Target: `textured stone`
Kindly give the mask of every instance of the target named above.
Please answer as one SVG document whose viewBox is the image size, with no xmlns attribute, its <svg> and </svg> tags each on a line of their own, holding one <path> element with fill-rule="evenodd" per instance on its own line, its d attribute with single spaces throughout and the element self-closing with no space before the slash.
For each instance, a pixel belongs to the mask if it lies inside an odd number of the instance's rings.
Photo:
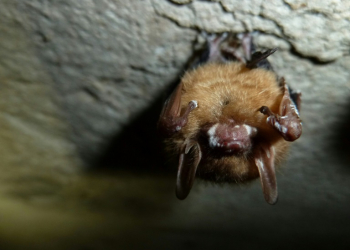
<svg viewBox="0 0 350 250">
<path fill-rule="evenodd" d="M 1 35 L 0 48 L 0 125 L 1 184 L 1 188 L 15 194 L 25 185 L 32 186 L 41 185 L 46 190 L 58 189 L 60 185 L 64 185 L 64 179 L 81 169 L 81 161 L 77 153 L 76 145 L 70 139 L 70 127 L 67 123 L 65 116 L 53 87 L 52 79 L 45 70 L 45 65 L 38 56 L 31 40 L 21 25 L 23 14 L 15 6 L 12 1 L 1 1 L 0 6 L 0 31 Z M 40 196 L 47 191 L 39 190 L 35 195 Z M 40 184 L 38 180 L 45 180 Z M 56 173 L 54 178 L 51 174 Z"/>
<path fill-rule="evenodd" d="M 350 42 L 350 34 L 349 3 L 345 1 L 291 1 L 276 0 L 266 1 L 257 0 L 249 1 L 244 4 L 238 1 L 225 0 L 209 1 L 195 1 L 179 7 L 166 1 L 158 1 L 154 0 L 154 4 L 158 13 L 173 20 L 180 25 L 184 27 L 191 27 L 211 32 L 228 31 L 241 32 L 246 29 L 264 32 L 276 36 L 285 40 L 290 43 L 297 52 L 306 57 L 313 57 L 321 61 L 331 61 L 336 59 L 342 57 Z"/>
<path fill-rule="evenodd" d="M 65 111 L 73 130 L 73 137 L 81 153 L 86 161 L 92 161 L 106 146 L 106 142 L 117 133 L 134 118 L 136 114 L 159 95 L 166 83 L 173 80 L 181 70 L 191 52 L 191 40 L 195 40 L 195 32 L 190 30 L 183 30 L 167 20 L 154 15 L 152 6 L 149 1 L 143 1 L 138 4 L 127 1 L 107 1 L 61 2 L 44 2 L 37 0 L 20 3 L 21 10 L 26 13 L 26 21 L 22 23 L 32 34 L 39 54 L 44 63 L 48 65 L 47 70 L 54 82 L 63 102 Z M 134 13 L 143 13 L 142 18 Z"/>
</svg>

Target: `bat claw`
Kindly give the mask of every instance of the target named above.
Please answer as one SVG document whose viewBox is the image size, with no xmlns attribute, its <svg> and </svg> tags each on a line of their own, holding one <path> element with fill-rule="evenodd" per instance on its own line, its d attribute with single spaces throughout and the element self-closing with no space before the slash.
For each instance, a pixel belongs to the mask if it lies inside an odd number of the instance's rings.
<svg viewBox="0 0 350 250">
<path fill-rule="evenodd" d="M 278 48 L 273 48 L 275 49 L 270 49 L 262 53 L 263 52 L 256 52 L 252 55 L 251 60 L 247 62 L 246 67 L 251 69 L 260 67 L 268 69 L 272 69 L 272 66 L 268 63 L 269 62 L 265 59 L 272 54 L 277 51 Z"/>
<path fill-rule="evenodd" d="M 275 114 L 266 106 L 263 106 L 257 110 L 264 114 L 270 116 L 275 116 Z"/>
</svg>

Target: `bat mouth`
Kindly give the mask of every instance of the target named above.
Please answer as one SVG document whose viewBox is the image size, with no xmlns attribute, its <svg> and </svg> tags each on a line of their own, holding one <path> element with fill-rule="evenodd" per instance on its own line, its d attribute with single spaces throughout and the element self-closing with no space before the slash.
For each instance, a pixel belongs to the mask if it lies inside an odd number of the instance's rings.
<svg viewBox="0 0 350 250">
<path fill-rule="evenodd" d="M 236 140 L 230 141 L 220 141 L 220 140 L 215 144 L 213 146 L 212 140 L 209 139 L 209 147 L 214 151 L 220 152 L 226 154 L 239 154 L 244 152 L 250 149 L 251 145 L 251 143 L 247 143 L 246 141 L 240 141 Z"/>
<path fill-rule="evenodd" d="M 218 152 L 226 154 L 240 154 L 249 151 L 252 145 L 252 139 L 257 133 L 257 129 L 248 125 L 244 124 L 236 124 L 233 122 L 228 123 L 218 123 L 209 125 L 204 127 L 203 131 L 209 148 L 215 152 Z"/>
</svg>

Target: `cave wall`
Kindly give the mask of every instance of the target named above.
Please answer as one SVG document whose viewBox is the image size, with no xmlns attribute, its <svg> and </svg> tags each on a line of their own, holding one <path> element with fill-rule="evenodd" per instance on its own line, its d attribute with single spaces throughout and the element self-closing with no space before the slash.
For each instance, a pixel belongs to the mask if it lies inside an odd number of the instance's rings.
<svg viewBox="0 0 350 250">
<path fill-rule="evenodd" d="M 74 249 L 79 248 L 102 249 L 135 249 L 145 246 L 155 249 L 203 249 L 232 246 L 251 249 L 274 248 L 294 249 L 303 246 L 310 248 L 338 244 L 340 249 L 348 243 L 350 190 L 349 184 L 350 172 L 350 72 L 350 3 L 345 1 L 262 0 L 246 1 L 223 0 L 201 1 L 197 0 L 169 1 L 154 0 L 132 1 L 110 0 L 91 1 L 1 0 L 0 5 L 0 170 L 0 212 L 3 218 L 0 227 L 0 249 L 20 249 L 24 247 L 36 249 Z M 201 32 L 234 32 L 255 31 L 255 42 L 260 49 L 278 47 L 279 51 L 269 58 L 274 68 L 294 88 L 302 91 L 303 136 L 292 146 L 287 162 L 278 170 L 279 202 L 274 206 L 265 205 L 258 181 L 248 185 L 228 185 L 218 186 L 198 181 L 187 200 L 179 202 L 174 196 L 175 174 L 164 166 L 156 168 L 161 158 L 153 143 L 154 124 L 158 115 L 160 101 L 168 89 L 182 74 L 195 49 L 203 43 Z M 107 156 L 110 169 L 97 171 L 105 167 Z"/>
</svg>

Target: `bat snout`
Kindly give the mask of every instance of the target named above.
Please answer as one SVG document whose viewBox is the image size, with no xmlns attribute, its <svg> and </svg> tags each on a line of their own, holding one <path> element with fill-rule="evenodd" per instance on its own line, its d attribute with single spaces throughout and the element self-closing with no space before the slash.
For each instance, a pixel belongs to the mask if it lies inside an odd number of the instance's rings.
<svg viewBox="0 0 350 250">
<path fill-rule="evenodd" d="M 223 123 L 216 123 L 209 127 L 206 132 L 207 141 L 211 149 L 217 151 L 224 153 L 229 153 L 231 154 L 244 152 L 250 149 L 252 144 L 250 139 L 255 136 L 257 132 L 257 129 L 248 125 L 244 124 L 239 124 L 229 123 L 231 124 Z"/>
</svg>

